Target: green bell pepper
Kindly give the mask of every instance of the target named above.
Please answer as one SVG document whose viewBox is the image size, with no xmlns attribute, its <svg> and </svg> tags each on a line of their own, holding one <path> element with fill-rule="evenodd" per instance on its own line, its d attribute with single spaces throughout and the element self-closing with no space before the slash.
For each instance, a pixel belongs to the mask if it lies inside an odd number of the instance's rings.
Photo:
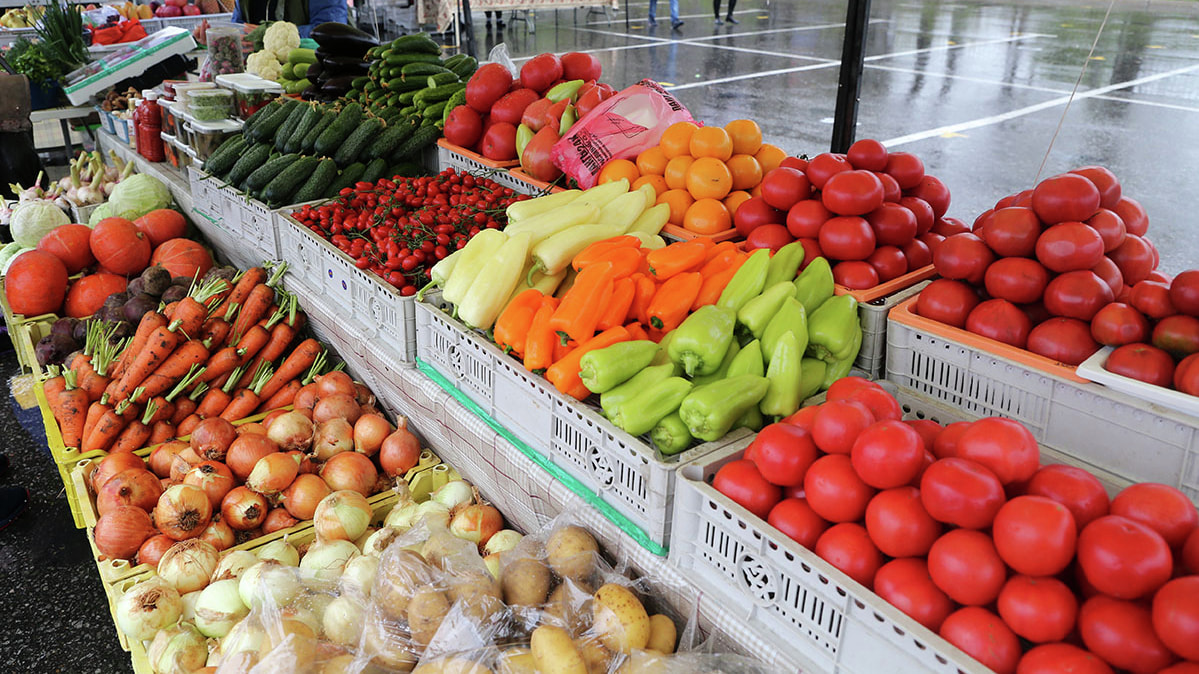
<svg viewBox="0 0 1199 674">
<path fill-rule="evenodd" d="M 798 410 L 801 402 L 802 356 L 794 333 L 787 332 L 780 337 L 774 351 L 771 356 L 766 376 L 769 381 L 768 390 L 758 407 L 764 415 L 771 415 L 784 418 Z"/>
<path fill-rule="evenodd" d="M 669 345 L 669 353 L 672 361 L 681 365 L 688 376 L 706 375 L 717 371 L 734 337 L 735 317 L 733 311 L 708 304 L 689 316 L 675 330 L 676 335 Z"/>
<path fill-rule="evenodd" d="M 770 251 L 764 248 L 757 250 L 749 256 L 733 276 L 719 297 L 716 306 L 731 310 L 735 315 L 744 304 L 760 294 L 765 286 L 765 281 L 770 261 Z"/>
<path fill-rule="evenodd" d="M 652 430 L 660 420 L 679 409 L 680 405 L 692 390 L 694 384 L 682 377 L 671 377 L 657 382 L 641 391 L 624 404 L 619 407 L 613 423 L 633 436 L 639 436 Z"/>
<path fill-rule="evenodd" d="M 699 388 L 685 398 L 679 408 L 679 413 L 693 437 L 705 441 L 715 441 L 727 434 L 734 424 L 751 408 L 756 406 L 766 394 L 769 384 L 768 378 L 751 375 L 738 375 Z"/>
<path fill-rule="evenodd" d="M 806 357 L 801 360 L 801 382 L 800 386 L 801 400 L 806 400 L 823 390 L 823 382 L 829 365 L 820 359 Z"/>
<path fill-rule="evenodd" d="M 753 406 L 746 411 L 733 425 L 732 429 L 745 428 L 755 432 L 761 430 L 765 424 L 765 419 L 758 406 Z"/>
<path fill-rule="evenodd" d="M 823 390 L 827 390 L 835 381 L 848 375 L 859 352 L 862 339 L 862 334 L 860 328 L 854 332 L 851 342 L 851 347 L 845 358 L 833 361 L 828 363 L 826 372 L 823 380 L 821 386 Z"/>
<path fill-rule="evenodd" d="M 642 391 L 660 381 L 676 376 L 681 372 L 674 363 L 668 362 L 661 365 L 646 367 L 622 384 L 601 394 L 600 399 L 600 406 L 605 416 L 610 420 L 615 418 L 621 406 L 633 398 Z"/>
<path fill-rule="evenodd" d="M 664 335 L 658 344 L 658 350 L 653 359 L 650 364 L 656 366 L 666 363 L 671 363 L 669 352 L 669 346 L 673 341 L 678 331 L 670 331 Z"/>
<path fill-rule="evenodd" d="M 827 260 L 821 256 L 812 260 L 810 264 L 801 272 L 794 282 L 796 288 L 795 296 L 804 306 L 806 311 L 809 316 L 834 294 L 834 282 L 831 268 Z"/>
<path fill-rule="evenodd" d="M 741 375 L 749 374 L 757 376 L 765 376 L 765 365 L 761 340 L 753 340 L 742 347 L 731 363 L 726 374 L 726 378 Z"/>
<path fill-rule="evenodd" d="M 787 331 L 794 333 L 801 354 L 805 352 L 808 342 L 808 329 L 806 312 L 802 304 L 792 297 L 788 297 L 767 325 L 761 337 L 762 349 L 768 361 L 779 339 Z"/>
<path fill-rule="evenodd" d="M 650 364 L 658 350 L 658 344 L 648 340 L 638 340 L 617 343 L 601 349 L 589 351 L 580 360 L 580 377 L 585 386 L 594 393 L 603 393 L 625 382 Z"/>
<path fill-rule="evenodd" d="M 677 410 L 659 421 L 657 425 L 651 430 L 650 435 L 651 440 L 660 453 L 667 455 L 674 455 L 686 450 L 690 445 L 693 439 L 691 435 Z"/>
<path fill-rule="evenodd" d="M 800 241 L 795 241 L 781 247 L 771 258 L 763 288 L 769 288 L 775 284 L 783 281 L 792 282 L 796 280 L 797 272 L 805 257 L 805 249 Z"/>
<path fill-rule="evenodd" d="M 860 346 L 860 326 L 856 299 L 849 294 L 831 297 L 814 312 L 810 314 L 808 323 L 809 341 L 807 351 L 812 355 L 830 363 L 843 360 Z M 857 346 L 853 343 L 856 335 L 859 342 Z"/>
<path fill-rule="evenodd" d="M 714 382 L 724 378 L 727 376 L 728 369 L 733 360 L 740 352 L 741 348 L 737 341 L 733 340 L 730 344 L 728 349 L 717 370 L 711 374 L 705 375 L 698 375 L 692 378 L 693 383 L 698 386 Z"/>
<path fill-rule="evenodd" d="M 794 296 L 795 286 L 792 282 L 783 281 L 767 288 L 759 295 L 746 303 L 737 313 L 737 323 L 756 338 L 760 338 L 770 320 L 775 316 L 786 299 Z"/>
</svg>

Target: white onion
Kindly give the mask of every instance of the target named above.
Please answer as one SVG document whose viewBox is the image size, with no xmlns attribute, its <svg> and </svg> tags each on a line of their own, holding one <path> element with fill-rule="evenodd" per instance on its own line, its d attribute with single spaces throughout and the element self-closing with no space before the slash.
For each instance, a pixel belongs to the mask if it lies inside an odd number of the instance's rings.
<svg viewBox="0 0 1199 674">
<path fill-rule="evenodd" d="M 183 605 L 179 592 L 160 578 L 154 577 L 136 584 L 127 591 L 116 602 L 116 621 L 120 629 L 131 639 L 142 640 L 153 638 L 156 632 L 178 621 L 182 613 Z"/>
<path fill-rule="evenodd" d="M 483 559 L 484 564 L 492 577 L 498 580 L 500 577 L 500 553 L 492 553 L 486 555 Z"/>
<path fill-rule="evenodd" d="M 394 540 L 402 533 L 397 527 L 386 526 L 369 534 L 360 547 L 363 554 L 375 557 L 379 557 Z"/>
<path fill-rule="evenodd" d="M 450 509 L 462 504 L 466 504 L 472 502 L 474 498 L 474 491 L 472 486 L 464 480 L 459 479 L 457 480 L 452 480 L 448 482 L 431 494 L 430 499 L 443 505 Z"/>
<path fill-rule="evenodd" d="M 155 635 L 147 653 L 150 665 L 154 672 L 165 674 L 177 672 L 192 672 L 204 666 L 209 656 L 206 639 L 190 622 L 179 622 L 179 623 L 161 630 Z"/>
<path fill-rule="evenodd" d="M 384 526 L 393 528 L 402 532 L 410 528 L 414 524 L 419 512 L 420 505 L 414 502 L 411 502 L 404 505 L 393 508 L 387 515 L 384 521 Z"/>
<path fill-rule="evenodd" d="M 378 557 L 363 555 L 350 559 L 345 566 L 344 571 L 340 579 L 340 589 L 343 594 L 353 594 L 369 599 L 372 586 L 373 586 L 379 562 Z"/>
<path fill-rule="evenodd" d="M 221 665 L 229 664 L 232 658 L 239 653 L 257 653 L 266 641 L 266 632 L 260 621 L 252 617 L 240 621 L 221 642 Z"/>
<path fill-rule="evenodd" d="M 324 613 L 322 623 L 324 633 L 327 638 L 335 643 L 345 647 L 356 647 L 359 642 L 365 616 L 365 610 L 360 598 L 348 596 L 342 596 L 335 599 L 329 604 Z"/>
<path fill-rule="evenodd" d="M 183 606 L 180 619 L 189 622 L 194 622 L 195 618 L 195 609 L 196 603 L 202 591 L 196 591 L 181 595 L 181 599 Z"/>
<path fill-rule="evenodd" d="M 514 548 L 520 541 L 524 535 L 511 529 L 502 529 L 491 536 L 483 547 L 483 551 L 485 555 L 503 552 Z"/>
<path fill-rule="evenodd" d="M 244 572 L 239 581 L 239 595 L 243 603 L 250 608 L 258 608 L 264 599 L 269 597 L 276 606 L 283 606 L 288 604 L 302 591 L 303 587 L 294 569 L 274 561 L 263 561 L 251 567 Z"/>
<path fill-rule="evenodd" d="M 281 617 L 285 619 L 298 621 L 311 629 L 314 635 L 319 635 L 322 627 L 322 621 L 320 616 L 314 611 L 307 607 L 293 603 L 281 611 Z"/>
<path fill-rule="evenodd" d="M 343 540 L 329 540 L 313 542 L 300 562 L 300 568 L 320 580 L 335 580 L 341 576 L 348 561 L 361 554 L 357 547 L 352 542 Z"/>
<path fill-rule="evenodd" d="M 431 530 L 440 529 L 444 529 L 449 526 L 451 515 L 451 508 L 439 502 L 430 500 L 419 505 L 417 511 L 417 521 L 423 519 L 427 526 Z"/>
<path fill-rule="evenodd" d="M 239 578 L 245 570 L 257 563 L 260 559 L 253 553 L 246 550 L 233 550 L 226 555 L 220 560 L 210 582 Z"/>
<path fill-rule="evenodd" d="M 160 559 L 157 569 L 158 575 L 167 583 L 181 593 L 187 593 L 202 589 L 207 585 L 219 562 L 219 553 L 213 545 L 199 539 L 188 539 L 175 544 Z"/>
<path fill-rule="evenodd" d="M 212 583 L 201 592 L 195 608 L 196 616 L 196 626 L 205 637 L 219 638 L 226 636 L 235 624 L 248 614 L 249 610 L 239 597 L 239 579 L 227 579 Z"/>
<path fill-rule="evenodd" d="M 299 565 L 300 558 L 298 550 L 284 538 L 280 538 L 270 542 L 263 546 L 257 553 L 257 558 L 264 561 L 272 560 L 286 566 L 295 567 Z"/>
</svg>

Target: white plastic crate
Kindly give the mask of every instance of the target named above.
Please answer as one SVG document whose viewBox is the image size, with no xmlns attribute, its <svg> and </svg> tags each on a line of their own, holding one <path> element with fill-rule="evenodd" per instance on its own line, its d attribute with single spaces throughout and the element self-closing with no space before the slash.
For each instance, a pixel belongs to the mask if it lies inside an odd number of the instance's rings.
<svg viewBox="0 0 1199 674">
<path fill-rule="evenodd" d="M 376 338 L 386 345 L 402 362 L 409 363 L 414 361 L 416 352 L 415 296 L 402 296 L 397 289 L 372 272 L 351 267 L 350 273 L 354 280 L 351 286 L 355 316 L 360 324 L 366 325 L 376 330 Z"/>
<path fill-rule="evenodd" d="M 218 179 L 204 172 L 200 167 L 192 165 L 188 167 L 189 186 L 191 191 L 193 202 L 192 209 L 196 212 L 210 218 L 216 218 L 221 216 L 221 197 L 218 192 L 222 184 Z"/>
<path fill-rule="evenodd" d="M 240 200 L 241 214 L 240 222 L 243 244 L 251 247 L 264 259 L 274 259 L 279 257 L 279 247 L 277 239 L 276 226 L 277 209 L 272 210 L 263 202 L 250 198 Z"/>
<path fill-rule="evenodd" d="M 886 378 L 953 407 L 960 408 L 976 416 L 1004 416 L 1023 422 L 1041 444 L 1126 482 L 1158 482 L 1182 489 L 1194 502 L 1199 503 L 1199 419 L 1092 383 L 1082 383 L 1066 379 L 941 335 L 930 335 L 893 319 L 888 321 Z"/>
<path fill-rule="evenodd" d="M 488 414 L 492 413 L 494 397 L 494 381 L 496 365 L 493 347 L 441 310 L 440 293 L 430 293 L 424 302 L 416 303 L 417 342 L 417 356 L 430 365 Z"/>
<path fill-rule="evenodd" d="M 502 186 L 523 194 L 530 194 L 531 185 L 511 175 L 507 168 L 490 165 L 476 155 L 472 156 L 463 153 L 446 142 L 442 139 L 437 144 L 439 170 L 443 171 L 448 168 L 469 172 L 475 175 L 489 178 Z"/>
<path fill-rule="evenodd" d="M 885 372 L 885 361 L 887 353 L 886 331 L 887 327 L 887 317 L 891 309 L 901 302 L 919 293 L 930 282 L 924 281 L 888 296 L 867 302 L 859 302 L 858 309 L 862 333 L 862 346 L 853 365 L 865 372 L 872 378 L 881 378 Z"/>
<path fill-rule="evenodd" d="M 364 280 L 350 258 L 330 243 L 317 236 L 288 215 L 282 214 L 279 230 L 281 243 L 279 257 L 288 264 L 288 271 L 285 277 L 285 285 L 296 283 L 322 298 L 323 303 L 341 318 L 343 324 L 356 329 L 363 327 L 354 310 L 354 297 L 361 293 L 353 287 Z"/>
</svg>

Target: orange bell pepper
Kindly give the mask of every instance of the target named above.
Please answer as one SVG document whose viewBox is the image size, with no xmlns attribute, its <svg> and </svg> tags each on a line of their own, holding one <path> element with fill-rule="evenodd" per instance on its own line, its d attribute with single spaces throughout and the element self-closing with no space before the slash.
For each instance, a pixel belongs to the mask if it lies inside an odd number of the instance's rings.
<svg viewBox="0 0 1199 674">
<path fill-rule="evenodd" d="M 630 339 L 629 331 L 623 326 L 615 326 L 590 338 L 554 364 L 546 371 L 545 376 L 560 393 L 582 400 L 591 394 L 579 376 L 582 356 L 591 351 L 602 348 Z"/>
<path fill-rule="evenodd" d="M 743 254 L 741 256 L 722 268 L 706 275 L 701 270 L 700 274 L 703 278 L 703 282 L 691 308 L 692 312 L 702 306 L 715 304 L 723 291 L 748 257 Z"/>
<path fill-rule="evenodd" d="M 561 335 L 563 343 L 569 340 L 582 344 L 593 336 L 601 314 L 611 299 L 614 285 L 613 266 L 609 261 L 588 266 L 579 272 L 574 285 L 565 296 L 550 321 L 550 327 Z"/>
<path fill-rule="evenodd" d="M 650 303 L 657 291 L 657 284 L 649 276 L 641 274 L 635 274 L 631 277 L 635 284 L 635 292 L 634 299 L 629 311 L 629 317 L 645 325 L 649 324 L 648 310 Z"/>
<path fill-rule="evenodd" d="M 554 353 L 555 344 L 559 343 L 557 336 L 549 324 L 559 302 L 557 298 L 551 297 L 543 297 L 539 307 L 532 320 L 526 335 L 523 361 L 525 368 L 532 372 L 540 373 L 552 365 Z"/>
<path fill-rule="evenodd" d="M 679 274 L 697 270 L 704 262 L 706 256 L 707 246 L 699 239 L 694 239 L 686 242 L 673 244 L 650 252 L 646 257 L 651 274 L 656 280 L 663 281 L 668 280 Z"/>
<path fill-rule="evenodd" d="M 602 331 L 626 323 L 636 292 L 635 283 L 631 277 L 619 278 L 614 282 L 612 296 L 604 310 L 601 314 L 596 329 Z"/>
<path fill-rule="evenodd" d="M 494 342 L 506 353 L 513 353 L 519 356 L 523 355 L 527 336 L 536 314 L 541 307 L 544 296 L 538 289 L 530 288 L 517 295 L 498 316 L 493 329 Z"/>
<path fill-rule="evenodd" d="M 703 277 L 697 272 L 688 272 L 673 276 L 661 285 L 651 301 L 648 309 L 649 325 L 667 332 L 677 327 L 688 315 L 702 287 Z"/>
<path fill-rule="evenodd" d="M 590 245 L 575 255 L 572 261 L 572 267 L 576 270 L 580 271 L 585 267 L 594 263 L 611 251 L 624 248 L 639 249 L 640 241 L 637 237 L 625 235 L 599 241 Z"/>
</svg>

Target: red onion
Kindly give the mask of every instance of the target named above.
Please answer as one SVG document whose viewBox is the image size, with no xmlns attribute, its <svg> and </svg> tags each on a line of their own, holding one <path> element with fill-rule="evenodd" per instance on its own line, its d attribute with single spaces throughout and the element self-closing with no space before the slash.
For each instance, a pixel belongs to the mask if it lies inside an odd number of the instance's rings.
<svg viewBox="0 0 1199 674">
<path fill-rule="evenodd" d="M 455 537 L 472 542 L 481 547 L 485 545 L 492 536 L 503 528 L 503 519 L 501 513 L 494 506 L 482 504 L 474 504 L 465 507 L 457 511 L 452 518 L 449 527 L 450 531 Z"/>
<path fill-rule="evenodd" d="M 176 440 L 160 444 L 153 449 L 149 457 L 148 462 L 150 468 L 159 478 L 166 478 L 170 476 L 170 471 L 174 458 L 184 449 L 189 447 L 188 443 Z"/>
<path fill-rule="evenodd" d="M 224 460 L 231 444 L 238 436 L 236 427 L 228 420 L 218 417 L 210 417 L 200 422 L 192 432 L 190 439 L 190 447 L 201 457 L 208 460 Z"/>
<path fill-rule="evenodd" d="M 132 506 L 119 506 L 100 517 L 93 530 L 93 538 L 99 552 L 106 557 L 113 559 L 132 559 L 145 541 L 155 533 L 154 524 L 149 514 L 145 510 Z"/>
<path fill-rule="evenodd" d="M 225 550 L 231 547 L 235 544 L 235 538 L 233 529 L 221 518 L 220 513 L 216 513 L 213 517 L 208 526 L 200 535 L 199 539 L 210 544 L 219 551 Z"/>
<path fill-rule="evenodd" d="M 277 417 L 272 421 L 267 430 L 267 437 L 276 443 L 281 451 L 306 450 L 312 445 L 314 430 L 314 425 L 311 420 L 299 411 L 291 411 Z"/>
<path fill-rule="evenodd" d="M 313 518 L 318 504 L 332 491 L 325 481 L 317 475 L 311 474 L 300 474 L 283 493 L 282 502 L 285 509 L 294 517 L 300 520 L 309 520 Z"/>
<path fill-rule="evenodd" d="M 392 431 L 391 423 L 379 414 L 362 414 L 354 424 L 353 433 L 354 451 L 371 457 L 378 452 L 383 442 Z"/>
<path fill-rule="evenodd" d="M 382 441 L 379 458 L 380 463 L 385 473 L 392 477 L 402 476 L 419 463 L 421 448 L 419 439 L 404 427 L 399 427 Z"/>
<path fill-rule="evenodd" d="M 145 468 L 133 468 L 121 472 L 107 480 L 101 487 L 96 498 L 97 511 L 101 516 L 119 505 L 132 505 L 148 512 L 154 508 L 163 491 L 159 478 Z"/>
<path fill-rule="evenodd" d="M 350 422 L 343 418 L 335 418 L 317 424 L 315 435 L 313 439 L 312 449 L 316 459 L 325 462 L 337 454 L 353 450 L 353 428 Z"/>
<path fill-rule="evenodd" d="M 270 510 L 263 522 L 262 527 L 263 534 L 267 534 L 294 526 L 299 524 L 299 520 L 292 516 L 285 508 L 280 507 Z"/>
<path fill-rule="evenodd" d="M 378 477 L 378 472 L 371 460 L 364 455 L 353 452 L 344 452 L 331 457 L 322 467 L 320 475 L 333 491 L 349 490 L 356 491 L 365 497 L 370 495 Z"/>
<path fill-rule="evenodd" d="M 184 475 L 182 483 L 200 488 L 206 493 L 214 510 L 218 510 L 223 497 L 236 485 L 232 472 L 226 464 L 216 461 L 205 461 L 196 465 Z"/>
<path fill-rule="evenodd" d="M 353 396 L 356 392 L 353 380 L 345 371 L 334 370 L 315 378 L 315 382 L 318 395 L 321 398 L 336 394 L 345 394 Z"/>
<path fill-rule="evenodd" d="M 153 567 L 157 567 L 158 562 L 166 551 L 176 543 L 173 539 L 161 534 L 157 534 L 147 539 L 140 547 L 136 555 L 136 562 L 139 564 L 147 564 Z"/>
<path fill-rule="evenodd" d="M 297 476 L 300 462 L 294 455 L 281 452 L 277 452 L 267 455 L 258 460 L 246 481 L 246 486 L 260 494 L 269 495 L 277 494 L 288 487 Z"/>
<path fill-rule="evenodd" d="M 272 440 L 265 436 L 257 435 L 247 435 L 238 437 L 230 446 L 225 461 L 239 481 L 244 481 L 248 478 L 254 467 L 262 457 L 279 451 L 279 446 Z"/>
<path fill-rule="evenodd" d="M 244 531 L 257 528 L 262 524 L 269 510 L 268 504 L 265 497 L 243 486 L 235 488 L 228 493 L 222 502 L 221 509 L 222 518 L 235 530 Z"/>
<path fill-rule="evenodd" d="M 351 426 L 361 414 L 361 408 L 355 397 L 351 394 L 338 393 L 322 396 L 313 408 L 313 419 L 317 424 L 334 419 L 345 419 Z"/>
<path fill-rule="evenodd" d="M 157 528 L 164 534 L 173 539 L 179 541 L 199 536 L 207 526 L 212 516 L 213 508 L 208 496 L 202 489 L 189 485 L 175 485 L 164 491 L 155 508 L 154 519 Z"/>
<path fill-rule="evenodd" d="M 293 408 L 296 410 L 307 410 L 311 411 L 316 404 L 318 395 L 317 386 L 314 382 L 304 386 L 298 391 L 293 399 Z"/>
<path fill-rule="evenodd" d="M 137 468 L 146 469 L 146 464 L 140 457 L 128 452 L 116 452 L 108 455 L 96 463 L 90 475 L 90 481 L 94 493 L 98 493 L 105 482 L 117 474 L 126 470 Z"/>
</svg>

